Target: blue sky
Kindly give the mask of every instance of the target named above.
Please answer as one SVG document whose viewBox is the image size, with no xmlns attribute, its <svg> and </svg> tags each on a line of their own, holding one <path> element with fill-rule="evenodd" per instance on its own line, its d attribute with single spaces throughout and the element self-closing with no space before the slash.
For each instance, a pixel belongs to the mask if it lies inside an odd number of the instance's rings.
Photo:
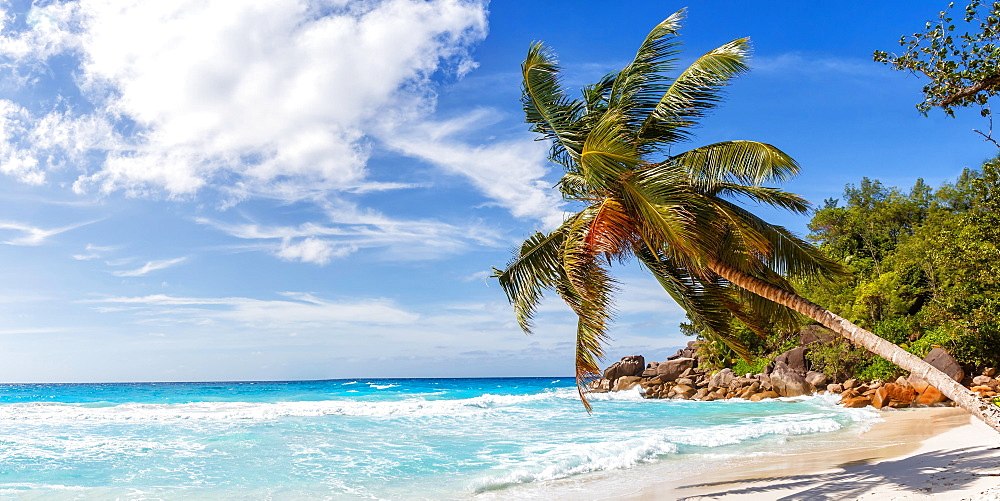
<svg viewBox="0 0 1000 501">
<path fill-rule="evenodd" d="M 577 88 L 625 64 L 649 29 L 685 3 L 651 2 L 512 2 L 418 1 L 234 2 L 223 0 L 162 2 L 81 0 L 68 2 L 0 2 L 0 382 L 314 379 L 331 378 L 567 375 L 572 372 L 573 317 L 555 301 L 543 305 L 534 336 L 522 335 L 498 285 L 486 279 L 490 267 L 506 264 L 510 249 L 536 229 L 551 228 L 566 208 L 550 188 L 559 174 L 545 162 L 546 149 L 521 122 L 518 67 L 530 42 L 542 39 L 559 54 L 569 87 Z M 735 38 L 749 35 L 754 43 L 753 71 L 730 86 L 726 102 L 705 121 L 692 146 L 724 139 L 753 139 L 776 144 L 802 163 L 803 174 L 785 187 L 818 204 L 865 175 L 904 187 L 920 176 L 935 186 L 997 152 L 970 130 L 989 126 L 975 111 L 922 118 L 915 109 L 922 81 L 871 62 L 873 49 L 894 49 L 900 35 L 920 29 L 946 2 L 882 2 L 875 6 L 848 3 L 719 1 L 690 3 L 682 62 Z M 659 360 L 687 341 L 676 328 L 684 314 L 636 266 L 618 268 L 623 284 L 609 358 L 638 353 Z M 807 218 L 763 211 L 770 219 L 805 235 Z"/>
</svg>

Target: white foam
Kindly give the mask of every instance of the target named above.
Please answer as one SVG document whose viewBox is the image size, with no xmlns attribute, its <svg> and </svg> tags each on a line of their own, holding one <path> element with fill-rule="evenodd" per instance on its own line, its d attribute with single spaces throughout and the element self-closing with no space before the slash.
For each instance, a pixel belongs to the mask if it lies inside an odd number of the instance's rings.
<svg viewBox="0 0 1000 501">
<path fill-rule="evenodd" d="M 575 443 L 537 446 L 545 451 L 536 451 L 519 464 L 529 464 L 482 480 L 473 485 L 473 490 L 480 493 L 504 488 L 516 484 L 553 480 L 589 472 L 631 468 L 640 463 L 654 461 L 657 457 L 677 452 L 677 447 L 661 435 L 654 434 L 641 438 L 636 437 L 590 443 Z"/>
<path fill-rule="evenodd" d="M 397 387 L 400 386 L 397 384 L 392 384 L 382 385 L 371 383 L 367 383 L 371 388 L 380 389 L 385 389 Z"/>
<path fill-rule="evenodd" d="M 55 403 L 19 403 L 0 405 L 0 423 L 7 421 L 21 422 L 34 420 L 55 421 L 157 422 L 170 421 L 216 421 L 271 420 L 286 417 L 303 417 L 332 415 L 386 417 L 405 415 L 414 416 L 441 416 L 479 414 L 524 403 L 560 397 L 558 392 L 546 391 L 541 393 L 521 395 L 499 395 L 487 394 L 473 398 L 428 400 L 421 398 L 387 401 L 329 400 L 321 401 L 263 402 L 200 402 L 173 404 L 147 404 L 133 403 L 102 407 L 94 407 L 83 404 Z"/>
</svg>

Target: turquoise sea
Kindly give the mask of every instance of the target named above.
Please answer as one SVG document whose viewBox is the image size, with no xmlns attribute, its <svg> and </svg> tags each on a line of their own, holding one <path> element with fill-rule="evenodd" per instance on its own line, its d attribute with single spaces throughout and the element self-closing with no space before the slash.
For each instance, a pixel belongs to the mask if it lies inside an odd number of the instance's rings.
<svg viewBox="0 0 1000 501">
<path fill-rule="evenodd" d="M 588 416 L 580 404 L 571 377 L 477 379 L 368 379 L 274 382 L 81 384 L 0 384 L 0 499 L 422 499 L 599 497 L 591 490 L 626 493 L 631 486 L 703 471 L 749 455 L 777 454 L 792 441 L 814 442 L 854 437 L 879 417 L 873 411 L 840 408 L 833 399 L 820 396 L 759 402 L 736 401 L 697 402 L 641 399 L 637 391 L 592 395 L 595 411 Z"/>
</svg>

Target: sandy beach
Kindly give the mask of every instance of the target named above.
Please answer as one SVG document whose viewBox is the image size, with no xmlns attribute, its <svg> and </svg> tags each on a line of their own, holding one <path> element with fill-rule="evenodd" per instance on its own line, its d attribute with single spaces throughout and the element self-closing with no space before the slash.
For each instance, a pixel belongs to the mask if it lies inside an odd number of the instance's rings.
<svg viewBox="0 0 1000 501">
<path fill-rule="evenodd" d="M 679 481 L 667 482 L 645 487 L 625 498 L 637 500 L 670 499 L 697 500 L 840 500 L 844 499 L 887 500 L 939 499 L 984 501 L 1000 499 L 1000 435 L 959 408 L 924 408 L 883 412 L 884 421 L 876 424 L 855 441 L 804 450 L 794 450 L 785 455 L 748 458 L 735 469 L 707 473 Z"/>
</svg>

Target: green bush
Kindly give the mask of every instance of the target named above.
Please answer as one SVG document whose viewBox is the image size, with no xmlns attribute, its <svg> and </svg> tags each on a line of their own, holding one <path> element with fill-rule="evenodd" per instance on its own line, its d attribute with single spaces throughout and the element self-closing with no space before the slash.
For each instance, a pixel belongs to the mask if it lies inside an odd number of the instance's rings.
<svg viewBox="0 0 1000 501">
<path fill-rule="evenodd" d="M 911 317 L 894 317 L 876 323 L 872 331 L 875 334 L 895 344 L 900 345 L 907 343 L 911 334 L 918 331 L 915 320 Z"/>
<path fill-rule="evenodd" d="M 891 381 L 903 374 L 902 370 L 884 358 L 877 356 L 872 356 L 860 371 L 858 377 L 867 381 L 876 380 Z"/>
<path fill-rule="evenodd" d="M 770 358 L 759 357 L 749 362 L 741 359 L 731 368 L 736 375 L 742 376 L 746 374 L 758 374 L 763 372 L 767 365 L 771 362 Z"/>
<path fill-rule="evenodd" d="M 936 327 L 926 331 L 922 337 L 912 343 L 908 346 L 902 346 L 911 353 L 919 357 L 924 357 L 935 347 L 942 347 L 950 352 L 954 352 L 955 336 L 946 329 L 942 327 Z"/>
<path fill-rule="evenodd" d="M 836 338 L 830 343 L 812 345 L 806 356 L 811 361 L 813 370 L 822 372 L 835 381 L 841 381 L 854 375 L 857 367 L 868 360 L 869 356 L 866 350 L 854 347 L 851 343 L 842 338 Z"/>
</svg>

